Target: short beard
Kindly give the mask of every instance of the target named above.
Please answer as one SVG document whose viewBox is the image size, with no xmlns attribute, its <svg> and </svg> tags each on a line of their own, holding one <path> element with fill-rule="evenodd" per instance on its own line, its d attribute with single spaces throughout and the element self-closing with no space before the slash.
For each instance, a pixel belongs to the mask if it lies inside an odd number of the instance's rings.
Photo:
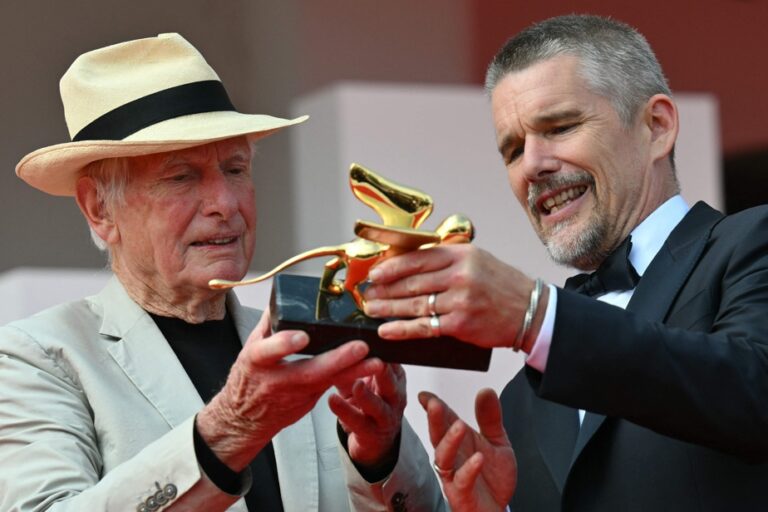
<svg viewBox="0 0 768 512">
<path fill-rule="evenodd" d="M 561 231 L 569 228 L 571 221 L 565 221 L 557 225 L 547 240 L 540 236 L 551 259 L 558 264 L 584 270 L 593 270 L 605 259 L 606 255 L 603 247 L 608 228 L 606 220 L 601 218 L 597 212 L 593 212 L 586 227 L 582 230 L 563 242 L 555 243 L 553 239 Z"/>
<path fill-rule="evenodd" d="M 582 270 L 588 270 L 596 268 L 605 257 L 604 242 L 608 232 L 608 221 L 601 213 L 599 203 L 596 208 L 592 211 L 586 227 L 560 243 L 555 243 L 554 240 L 559 233 L 569 228 L 573 222 L 570 218 L 560 223 L 545 237 L 541 229 L 536 230 L 550 257 L 556 264 L 578 268 Z M 533 214 L 536 222 L 540 227 L 541 215 L 535 203 L 536 198 L 545 192 L 585 183 L 594 196 L 595 192 L 594 178 L 586 172 L 554 175 L 549 179 L 537 182 L 531 185 L 528 196 L 528 207 Z"/>
</svg>

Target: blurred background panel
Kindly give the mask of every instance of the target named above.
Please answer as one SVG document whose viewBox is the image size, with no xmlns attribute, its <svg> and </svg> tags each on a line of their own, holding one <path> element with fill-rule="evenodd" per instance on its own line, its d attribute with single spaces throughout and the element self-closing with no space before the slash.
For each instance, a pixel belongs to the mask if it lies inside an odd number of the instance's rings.
<svg viewBox="0 0 768 512">
<path fill-rule="evenodd" d="M 4 64 L 0 133 L 0 272 L 20 266 L 98 268 L 104 266 L 104 259 L 90 244 L 85 226 L 72 199 L 49 197 L 23 184 L 12 171 L 17 161 L 30 150 L 68 140 L 58 93 L 58 80 L 77 54 L 105 45 L 171 31 L 180 32 L 202 51 L 223 79 L 236 106 L 243 111 L 288 115 L 294 101 L 340 82 L 358 81 L 406 85 L 455 85 L 479 88 L 487 62 L 508 37 L 535 20 L 571 12 L 588 12 L 613 16 L 637 27 L 653 45 L 676 93 L 703 93 L 715 98 L 720 128 L 714 146 L 702 140 L 702 152 L 723 149 L 717 160 L 722 168 L 724 208 L 732 212 L 767 200 L 765 173 L 768 166 L 768 101 L 762 96 L 768 88 L 768 70 L 762 54 L 768 46 L 768 3 L 761 0 L 703 0 L 693 4 L 654 0 L 638 3 L 610 3 L 586 0 L 525 2 L 492 0 L 351 1 L 181 0 L 123 2 L 116 0 L 58 2 L 33 0 L 3 3 L 0 20 L 0 55 Z M 297 229 L 295 179 L 297 172 L 291 141 L 299 127 L 262 141 L 256 163 L 256 178 L 259 197 L 259 237 L 252 269 L 265 269 L 300 249 L 291 233 Z M 334 176 L 350 162 L 338 162 L 336 168 L 317 168 L 313 171 Z M 460 153 L 464 148 L 445 145 L 445 154 Z"/>
</svg>

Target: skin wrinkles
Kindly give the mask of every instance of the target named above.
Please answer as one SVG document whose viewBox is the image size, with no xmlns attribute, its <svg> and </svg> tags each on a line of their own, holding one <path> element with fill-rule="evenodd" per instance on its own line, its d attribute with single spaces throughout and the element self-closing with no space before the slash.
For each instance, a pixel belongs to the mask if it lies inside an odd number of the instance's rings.
<svg viewBox="0 0 768 512">
<path fill-rule="evenodd" d="M 124 203 L 114 208 L 113 267 L 133 299 L 148 311 L 182 318 L 191 323 L 223 318 L 225 293 L 208 289 L 207 282 L 213 278 L 240 279 L 246 272 L 253 253 L 256 217 L 254 188 L 251 179 L 250 161 L 251 151 L 246 138 L 222 141 L 169 154 L 160 154 L 137 158 L 133 161 L 132 178 L 126 190 Z"/>
<path fill-rule="evenodd" d="M 606 255 L 628 235 L 631 227 L 640 223 L 658 204 L 658 173 L 651 172 L 654 163 L 649 150 L 651 135 L 647 117 L 640 112 L 630 127 L 623 124 L 609 99 L 593 93 L 578 73 L 578 57 L 559 56 L 503 77 L 492 93 L 492 107 L 499 149 L 505 162 L 511 187 L 538 235 L 556 262 L 585 270 L 596 268 Z M 578 185 L 587 186 L 587 191 L 556 213 L 548 215 L 542 205 L 546 198 Z"/>
</svg>

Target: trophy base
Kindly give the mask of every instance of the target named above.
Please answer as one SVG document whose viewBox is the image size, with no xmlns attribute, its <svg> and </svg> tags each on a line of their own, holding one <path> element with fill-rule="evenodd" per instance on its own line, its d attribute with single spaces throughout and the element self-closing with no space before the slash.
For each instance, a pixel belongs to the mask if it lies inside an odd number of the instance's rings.
<svg viewBox="0 0 768 512">
<path fill-rule="evenodd" d="M 319 278 L 286 274 L 278 274 L 273 281 L 271 300 L 272 330 L 276 332 L 283 330 L 303 330 L 310 336 L 310 343 L 300 353 L 315 355 L 337 347 L 350 340 L 363 340 L 370 346 L 369 357 L 377 357 L 386 362 L 467 370 L 488 371 L 492 350 L 461 342 L 448 336 L 402 341 L 386 341 L 377 336 L 377 328 L 384 320 L 370 318 L 361 313 L 348 293 L 338 296 L 319 292 Z"/>
</svg>

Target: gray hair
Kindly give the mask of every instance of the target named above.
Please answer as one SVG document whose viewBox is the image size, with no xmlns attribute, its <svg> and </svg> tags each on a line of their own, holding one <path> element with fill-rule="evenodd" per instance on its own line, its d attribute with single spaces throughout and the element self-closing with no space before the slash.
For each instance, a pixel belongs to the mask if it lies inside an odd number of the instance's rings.
<svg viewBox="0 0 768 512">
<path fill-rule="evenodd" d="M 509 40 L 494 57 L 486 72 L 485 89 L 489 95 L 503 77 L 510 73 L 522 70 L 541 61 L 561 55 L 572 55 L 580 58 L 581 74 L 594 92 L 611 100 L 620 118 L 627 126 L 632 123 L 638 110 L 651 96 L 661 93 L 671 96 L 669 86 L 657 59 L 645 38 L 632 27 L 612 19 L 591 15 L 567 15 L 548 19 L 531 26 Z"/>
<path fill-rule="evenodd" d="M 129 158 L 124 157 L 99 160 L 91 163 L 81 170 L 80 175 L 92 178 L 95 183 L 97 198 L 103 208 L 108 212 L 113 212 L 116 207 L 122 205 L 124 201 L 126 187 L 130 180 L 131 175 Z M 93 229 L 89 227 L 91 239 L 97 248 L 111 256 L 108 245 Z"/>
</svg>

